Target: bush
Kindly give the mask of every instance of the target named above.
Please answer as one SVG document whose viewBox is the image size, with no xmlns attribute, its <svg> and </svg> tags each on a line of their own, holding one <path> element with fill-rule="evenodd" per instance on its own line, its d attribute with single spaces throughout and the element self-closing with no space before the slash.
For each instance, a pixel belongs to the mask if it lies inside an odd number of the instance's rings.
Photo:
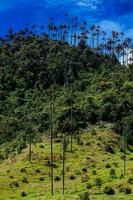
<svg viewBox="0 0 133 200">
<path fill-rule="evenodd" d="M 40 169 L 36 169 L 35 172 L 37 173 L 41 173 L 41 170 Z"/>
<path fill-rule="evenodd" d="M 80 195 L 80 200 L 90 200 L 89 193 L 88 192 L 84 192 L 84 193 Z"/>
<path fill-rule="evenodd" d="M 110 195 L 115 195 L 115 190 L 109 186 L 106 186 L 103 191 L 105 194 Z"/>
<path fill-rule="evenodd" d="M 53 179 L 56 181 L 57 181 L 57 182 L 61 180 L 59 176 L 57 176 Z"/>
<path fill-rule="evenodd" d="M 128 180 L 129 185 L 130 184 L 133 184 L 133 177 L 130 177 Z"/>
<path fill-rule="evenodd" d="M 88 182 L 88 178 L 89 179 L 88 175 L 83 175 L 81 178 L 83 183 L 86 182 Z"/>
<path fill-rule="evenodd" d="M 27 196 L 26 192 L 24 191 L 22 191 L 21 194 L 22 198 L 23 197 Z"/>
<path fill-rule="evenodd" d="M 4 157 L 2 153 L 0 153 L 0 160 L 4 160 Z"/>
<path fill-rule="evenodd" d="M 116 174 L 115 169 L 110 169 L 110 170 L 109 174 L 111 178 L 116 178 Z"/>
<path fill-rule="evenodd" d="M 76 179 L 76 176 L 72 174 L 70 176 L 70 180 L 72 180 Z"/>
<path fill-rule="evenodd" d="M 131 194 L 132 193 L 132 189 L 128 187 L 126 188 L 125 189 L 125 194 Z"/>
<path fill-rule="evenodd" d="M 96 130 L 94 129 L 91 130 L 91 135 L 95 135 L 94 136 L 96 135 Z"/>
<path fill-rule="evenodd" d="M 12 175 L 10 175 L 9 178 L 13 179 L 15 177 Z"/>
<path fill-rule="evenodd" d="M 121 192 L 127 194 L 131 194 L 132 193 L 132 189 L 128 187 L 124 187 L 124 185 L 119 185 L 119 192 Z"/>
<path fill-rule="evenodd" d="M 99 177 L 94 180 L 96 186 L 100 187 L 102 184 L 102 179 Z"/>
<path fill-rule="evenodd" d="M 19 187 L 19 183 L 16 181 L 12 181 L 14 182 L 10 183 L 10 187 Z"/>
<path fill-rule="evenodd" d="M 23 183 L 28 183 L 28 179 L 25 177 L 23 177 L 22 180 Z"/>
<path fill-rule="evenodd" d="M 92 186 L 89 182 L 88 184 L 87 182 L 86 187 L 88 189 L 92 188 Z"/>
<path fill-rule="evenodd" d="M 113 147 L 111 145 L 107 144 L 105 147 L 105 151 L 110 153 L 113 154 L 115 153 Z"/>
<path fill-rule="evenodd" d="M 40 176 L 39 181 L 44 181 L 44 177 L 41 177 Z"/>
<path fill-rule="evenodd" d="M 25 173 L 26 173 L 26 169 L 25 168 L 21 168 L 20 171 L 20 172 Z"/>
<path fill-rule="evenodd" d="M 87 168 L 82 168 L 82 172 L 87 172 Z"/>
<path fill-rule="evenodd" d="M 44 148 L 44 145 L 40 144 L 39 147 L 40 148 Z"/>
<path fill-rule="evenodd" d="M 92 170 L 92 175 L 97 175 L 97 174 L 96 170 Z"/>
<path fill-rule="evenodd" d="M 111 166 L 108 162 L 105 166 L 107 168 L 111 168 Z"/>
</svg>

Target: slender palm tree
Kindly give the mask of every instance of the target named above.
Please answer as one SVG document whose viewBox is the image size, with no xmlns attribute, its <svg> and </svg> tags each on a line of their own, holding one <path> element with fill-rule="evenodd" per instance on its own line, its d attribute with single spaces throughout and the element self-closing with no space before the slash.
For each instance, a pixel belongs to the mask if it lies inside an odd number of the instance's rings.
<svg viewBox="0 0 133 200">
<path fill-rule="evenodd" d="M 50 75 L 50 158 L 51 172 L 51 192 L 52 196 L 54 193 L 54 189 L 53 191 L 54 186 L 54 182 L 53 169 L 53 95 L 52 86 L 52 82 L 51 78 L 52 80 L 52 75 Z"/>
</svg>

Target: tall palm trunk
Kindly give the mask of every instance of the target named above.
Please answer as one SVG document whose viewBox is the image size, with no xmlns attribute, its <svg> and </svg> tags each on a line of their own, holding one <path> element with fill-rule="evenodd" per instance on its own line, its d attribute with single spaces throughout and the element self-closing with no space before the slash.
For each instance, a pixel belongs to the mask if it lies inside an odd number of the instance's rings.
<svg viewBox="0 0 133 200">
<path fill-rule="evenodd" d="M 31 155 L 32 154 L 31 150 L 32 152 L 31 147 L 31 132 L 29 135 L 29 161 L 31 164 L 31 158 L 32 160 Z"/>
<path fill-rule="evenodd" d="M 54 194 L 53 189 L 53 94 L 51 84 L 50 85 L 50 94 L 51 98 L 50 105 L 50 152 L 51 150 L 50 154 L 50 158 L 51 172 L 51 194 L 53 195 Z"/>
<path fill-rule="evenodd" d="M 73 93 L 73 87 L 71 82 L 71 154 L 73 151 L 73 107 L 72 103 Z"/>
<path fill-rule="evenodd" d="M 63 147 L 62 152 L 62 171 L 63 181 L 63 185 L 62 190 L 64 196 L 65 190 L 65 151 L 66 141 L 66 137 L 64 133 L 63 135 L 63 144 L 62 149 Z"/>
<path fill-rule="evenodd" d="M 126 143 L 125 132 L 123 132 L 123 149 L 124 153 L 123 158 L 123 174 L 125 178 L 126 172 Z"/>
</svg>

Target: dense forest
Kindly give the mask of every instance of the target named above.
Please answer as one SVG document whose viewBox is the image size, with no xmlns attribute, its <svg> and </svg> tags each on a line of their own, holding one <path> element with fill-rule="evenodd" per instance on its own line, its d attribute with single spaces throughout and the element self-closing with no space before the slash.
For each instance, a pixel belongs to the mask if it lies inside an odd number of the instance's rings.
<svg viewBox="0 0 133 200">
<path fill-rule="evenodd" d="M 64 159 L 67 146 L 67 141 L 71 146 L 71 152 L 73 152 L 73 139 L 80 139 L 82 131 L 101 124 L 106 124 L 124 140 L 124 150 L 133 144 L 133 65 L 124 66 L 125 48 L 131 48 L 131 38 L 125 38 L 123 33 L 112 32 L 110 39 L 105 32 L 101 30 L 99 26 L 91 26 L 89 34 L 87 31 L 87 26 L 85 21 L 78 30 L 77 19 L 73 18 L 71 27 L 61 24 L 58 29 L 51 18 L 48 28 L 48 33 L 36 34 L 36 29 L 34 25 L 30 30 L 28 26 L 25 29 L 16 33 L 10 29 L 6 37 L 0 39 L 0 145 L 7 144 L 4 151 L 0 151 L 0 159 L 4 161 L 11 153 L 16 152 L 20 154 L 24 148 L 39 141 L 41 137 L 45 136 L 54 138 L 63 138 Z M 51 165 L 54 166 L 52 156 L 53 150 L 51 149 Z M 29 161 L 31 161 L 32 157 L 30 148 Z M 123 58 L 123 63 L 120 63 L 120 57 Z M 43 25 L 40 30 L 44 30 Z M 51 147 L 52 149 L 52 139 L 51 141 Z M 111 147 L 107 147 L 109 148 L 111 152 Z"/>
</svg>

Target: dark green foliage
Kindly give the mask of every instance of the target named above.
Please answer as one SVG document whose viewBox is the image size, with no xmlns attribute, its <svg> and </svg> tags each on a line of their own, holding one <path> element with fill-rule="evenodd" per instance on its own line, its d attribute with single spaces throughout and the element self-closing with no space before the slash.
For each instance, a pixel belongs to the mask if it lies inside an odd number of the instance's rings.
<svg viewBox="0 0 133 200">
<path fill-rule="evenodd" d="M 101 186 L 103 181 L 102 180 L 99 176 L 97 179 L 96 177 L 94 181 L 96 186 L 100 187 Z"/>
<path fill-rule="evenodd" d="M 93 170 L 92 173 L 92 175 L 97 175 L 97 174 L 96 170 Z"/>
<path fill-rule="evenodd" d="M 89 182 L 88 184 L 87 182 L 86 187 L 88 189 L 92 188 L 92 186 Z"/>
<path fill-rule="evenodd" d="M 86 128 L 90 124 L 94 124 L 100 121 L 110 122 L 114 124 L 114 129 L 120 134 L 125 133 L 127 142 L 132 145 L 133 138 L 133 120 L 132 116 L 133 112 L 132 101 L 132 90 L 133 86 L 132 81 L 132 65 L 124 69 L 124 76 L 120 66 L 115 56 L 101 55 L 87 48 L 85 41 L 80 42 L 80 44 L 76 46 L 70 46 L 67 42 L 63 41 L 50 40 L 44 35 L 40 37 L 28 32 L 25 35 L 25 29 L 20 33 L 13 33 L 11 39 L 9 35 L 0 46 L 0 143 L 14 140 L 18 141 L 17 146 L 12 148 L 12 151 L 18 150 L 19 154 L 25 148 L 27 143 L 29 143 L 31 138 L 33 143 L 43 134 L 48 132 L 49 126 L 49 118 L 50 84 L 54 89 L 54 96 L 56 112 L 53 119 L 57 122 L 54 127 L 56 131 L 69 134 L 73 132 L 78 135 L 79 130 Z M 66 78 L 68 83 L 67 99 L 64 94 L 64 86 L 66 86 Z M 11 148 L 5 151 L 4 158 L 7 158 L 11 150 Z M 73 108 L 73 120 L 70 119 L 71 107 L 71 103 Z M 73 87 L 73 94 L 72 96 L 70 90 L 71 84 Z M 66 107 L 63 107 L 65 102 Z"/>
<path fill-rule="evenodd" d="M 132 189 L 130 187 L 126 187 L 123 185 L 119 185 L 119 192 L 127 194 L 131 194 L 132 193 Z"/>
<path fill-rule="evenodd" d="M 10 187 L 19 187 L 19 183 L 16 181 L 12 181 L 14 182 L 10 183 Z"/>
<path fill-rule="evenodd" d="M 25 173 L 26 173 L 26 169 L 25 168 L 21 168 L 20 171 L 20 172 Z"/>
<path fill-rule="evenodd" d="M 27 196 L 27 193 L 24 191 L 21 192 L 21 197 L 23 197 Z"/>
<path fill-rule="evenodd" d="M 87 172 L 87 168 L 82 168 L 82 172 Z"/>
<path fill-rule="evenodd" d="M 107 168 L 111 168 L 111 166 L 108 162 L 105 166 Z"/>
<path fill-rule="evenodd" d="M 27 177 L 23 177 L 22 180 L 23 183 L 28 183 L 28 181 Z"/>
<path fill-rule="evenodd" d="M 71 114 L 71 109 L 65 110 L 58 118 L 58 129 L 61 131 L 67 133 L 65 132 L 70 133 L 72 130 L 72 128 L 74 132 L 80 128 L 85 128 L 86 126 L 85 120 L 85 116 L 83 112 L 82 111 L 82 110 L 75 108 L 73 108 L 73 120 L 72 122 L 70 118 Z"/>
<path fill-rule="evenodd" d="M 56 176 L 54 179 L 54 181 L 58 181 L 57 182 L 61 180 L 59 176 Z"/>
<path fill-rule="evenodd" d="M 109 153 L 114 154 L 115 153 L 113 147 L 111 145 L 107 144 L 106 146 L 105 144 L 105 151 Z"/>
<path fill-rule="evenodd" d="M 84 192 L 84 193 L 80 195 L 80 200 L 90 200 L 89 193 L 88 192 Z"/>
<path fill-rule="evenodd" d="M 44 177 L 41 177 L 40 176 L 39 181 L 44 181 Z"/>
<path fill-rule="evenodd" d="M 133 184 L 133 177 L 131 177 L 128 179 L 128 183 Z"/>
<path fill-rule="evenodd" d="M 81 178 L 83 183 L 86 182 L 88 182 L 89 177 L 87 176 L 89 175 L 82 175 L 82 177 Z"/>
<path fill-rule="evenodd" d="M 76 178 L 77 177 L 73 174 L 70 175 L 70 180 L 75 180 Z"/>
<path fill-rule="evenodd" d="M 108 186 L 106 186 L 103 191 L 105 194 L 110 195 L 115 195 L 115 191 L 112 187 Z"/>
<path fill-rule="evenodd" d="M 109 174 L 111 178 L 116 178 L 116 174 L 115 169 L 112 168 L 112 170 L 111 168 Z"/>
</svg>

